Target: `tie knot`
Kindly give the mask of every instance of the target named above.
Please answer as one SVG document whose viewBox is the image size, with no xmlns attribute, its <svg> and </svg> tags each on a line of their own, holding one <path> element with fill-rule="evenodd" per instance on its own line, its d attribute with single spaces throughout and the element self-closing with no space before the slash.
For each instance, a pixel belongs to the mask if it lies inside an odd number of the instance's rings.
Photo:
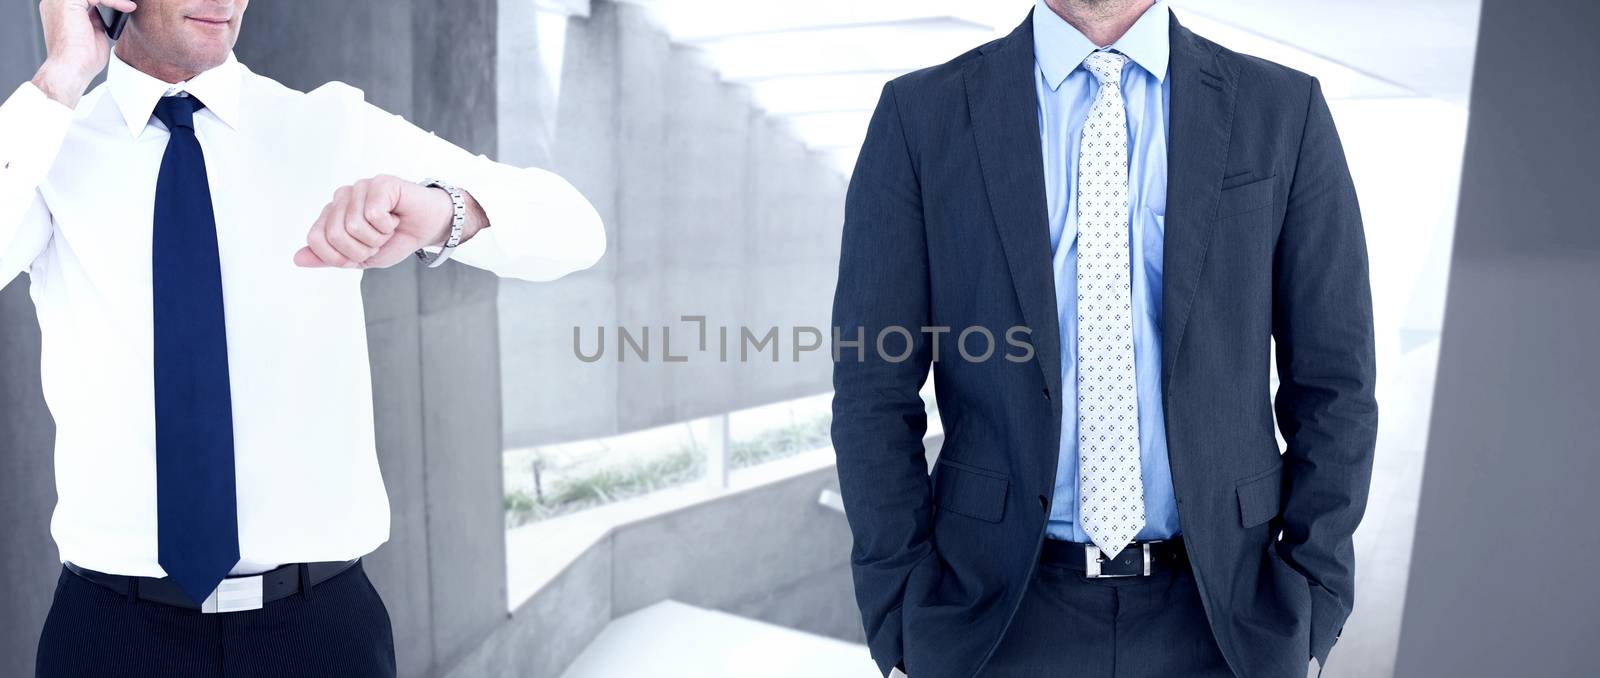
<svg viewBox="0 0 1600 678">
<path fill-rule="evenodd" d="M 1127 57 L 1119 53 L 1099 50 L 1093 52 L 1084 59 L 1083 64 L 1101 84 L 1110 83 L 1119 85 L 1122 68 L 1127 61 Z"/>
<path fill-rule="evenodd" d="M 193 118 L 195 112 L 204 108 L 204 104 L 197 98 L 191 95 L 189 96 L 166 96 L 160 99 L 156 106 L 154 114 L 170 131 L 180 128 L 194 131 Z"/>
</svg>

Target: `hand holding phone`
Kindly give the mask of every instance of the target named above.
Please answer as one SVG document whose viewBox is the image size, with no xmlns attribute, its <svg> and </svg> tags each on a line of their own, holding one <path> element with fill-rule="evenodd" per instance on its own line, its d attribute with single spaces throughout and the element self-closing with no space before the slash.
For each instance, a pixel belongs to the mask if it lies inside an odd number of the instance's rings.
<svg viewBox="0 0 1600 678">
<path fill-rule="evenodd" d="M 112 41 L 118 41 L 132 13 L 125 11 L 111 9 L 101 6 L 99 8 L 108 38 Z"/>
<path fill-rule="evenodd" d="M 68 106 L 74 106 L 94 77 L 104 69 L 109 59 L 111 45 L 106 22 L 100 11 L 109 10 L 124 16 L 113 22 L 125 25 L 127 13 L 138 9 L 132 0 L 43 0 L 39 6 L 47 54 L 45 61 L 33 78 L 33 83 L 48 96 Z"/>
</svg>

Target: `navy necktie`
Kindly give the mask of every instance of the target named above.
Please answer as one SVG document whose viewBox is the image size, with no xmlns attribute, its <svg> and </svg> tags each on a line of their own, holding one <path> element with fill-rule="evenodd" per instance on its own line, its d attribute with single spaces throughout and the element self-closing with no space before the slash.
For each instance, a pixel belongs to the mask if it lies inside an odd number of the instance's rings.
<svg viewBox="0 0 1600 678">
<path fill-rule="evenodd" d="M 204 105 L 194 97 L 172 96 L 162 98 L 153 113 L 171 132 L 158 177 L 154 207 L 152 265 L 159 565 L 199 605 L 239 561 L 233 430 L 224 305 L 215 220 L 203 152 L 194 131 L 193 117 Z"/>
</svg>

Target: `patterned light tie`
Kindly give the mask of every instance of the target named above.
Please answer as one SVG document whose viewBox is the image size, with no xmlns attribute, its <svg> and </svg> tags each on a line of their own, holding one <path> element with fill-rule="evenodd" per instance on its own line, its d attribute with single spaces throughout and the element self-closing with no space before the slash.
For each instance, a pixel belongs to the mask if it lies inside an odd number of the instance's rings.
<svg viewBox="0 0 1600 678">
<path fill-rule="evenodd" d="M 1080 522 L 1085 533 L 1108 557 L 1115 558 L 1144 526 L 1145 518 L 1139 450 L 1138 415 L 1131 314 L 1127 128 L 1120 76 L 1127 57 L 1113 52 L 1095 51 L 1082 62 L 1100 84 L 1083 128 L 1077 171 L 1078 244 L 1077 287 L 1078 346 L 1077 350 Z"/>
</svg>

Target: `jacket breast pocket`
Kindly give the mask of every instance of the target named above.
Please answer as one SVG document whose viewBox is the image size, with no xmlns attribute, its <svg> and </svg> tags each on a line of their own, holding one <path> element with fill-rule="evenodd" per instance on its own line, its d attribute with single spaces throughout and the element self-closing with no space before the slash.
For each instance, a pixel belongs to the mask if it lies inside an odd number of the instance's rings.
<svg viewBox="0 0 1600 678">
<path fill-rule="evenodd" d="M 1247 213 L 1273 205 L 1276 186 L 1276 174 L 1262 179 L 1221 189 L 1217 218 L 1222 219 Z"/>
<path fill-rule="evenodd" d="M 943 510 L 993 523 L 999 523 L 1003 517 L 1010 481 L 1004 474 L 952 461 L 941 456 L 937 462 L 934 480 L 934 503 Z"/>
<path fill-rule="evenodd" d="M 1249 528 L 1262 524 L 1278 516 L 1281 510 L 1282 462 L 1280 457 L 1265 471 L 1238 481 L 1236 488 L 1242 527 Z"/>
</svg>

